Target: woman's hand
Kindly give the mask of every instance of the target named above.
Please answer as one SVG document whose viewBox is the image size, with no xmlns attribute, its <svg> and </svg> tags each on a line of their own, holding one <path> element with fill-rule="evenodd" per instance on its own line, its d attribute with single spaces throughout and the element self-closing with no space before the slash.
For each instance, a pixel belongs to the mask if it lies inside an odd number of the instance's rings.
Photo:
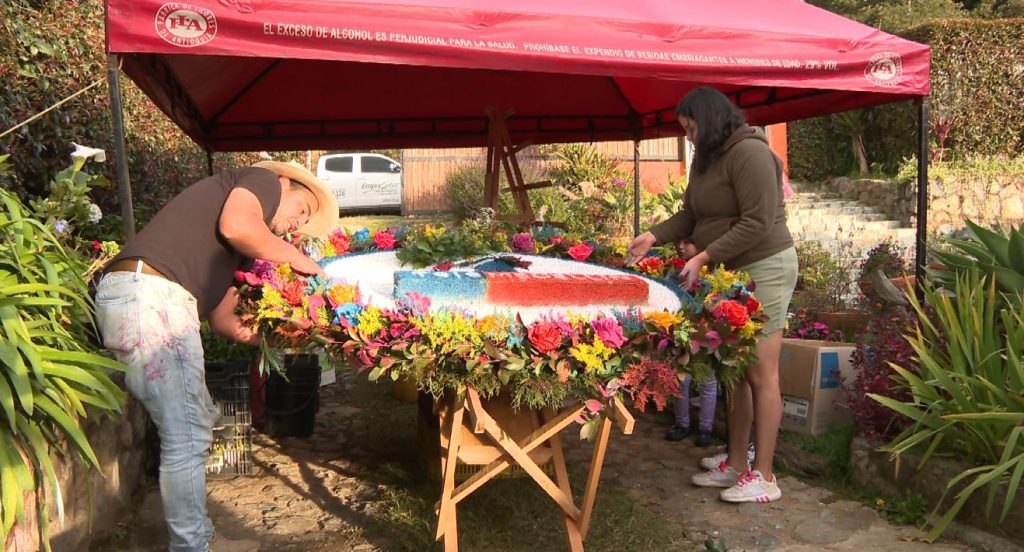
<svg viewBox="0 0 1024 552">
<path fill-rule="evenodd" d="M 630 266 L 642 259 L 657 242 L 657 238 L 650 232 L 645 232 L 635 238 L 628 247 L 627 251 L 626 266 Z"/>
<path fill-rule="evenodd" d="M 684 290 L 691 290 L 698 279 L 702 268 L 710 262 L 710 258 L 706 251 L 703 251 L 689 259 L 679 274 L 679 278 Z"/>
</svg>

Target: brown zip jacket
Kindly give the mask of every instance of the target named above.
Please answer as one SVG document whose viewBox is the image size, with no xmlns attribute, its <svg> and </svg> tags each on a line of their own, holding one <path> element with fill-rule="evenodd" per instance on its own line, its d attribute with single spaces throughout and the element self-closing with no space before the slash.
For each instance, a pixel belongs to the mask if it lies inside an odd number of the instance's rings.
<svg viewBox="0 0 1024 552">
<path fill-rule="evenodd" d="M 724 263 L 730 269 L 743 267 L 791 247 L 793 241 L 787 226 L 782 187 L 782 161 L 770 150 L 762 131 L 749 126 L 743 126 L 735 131 L 722 147 L 722 155 L 700 176 L 692 170 L 684 197 L 682 210 L 650 229 L 660 245 L 685 239 L 694 242 L 698 250 L 707 251 L 712 264 Z"/>
</svg>

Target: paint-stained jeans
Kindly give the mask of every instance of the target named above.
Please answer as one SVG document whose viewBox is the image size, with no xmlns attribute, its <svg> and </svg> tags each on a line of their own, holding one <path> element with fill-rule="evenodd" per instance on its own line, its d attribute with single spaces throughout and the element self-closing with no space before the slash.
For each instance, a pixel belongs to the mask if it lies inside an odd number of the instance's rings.
<svg viewBox="0 0 1024 552">
<path fill-rule="evenodd" d="M 195 298 L 178 284 L 155 276 L 125 272 L 114 272 L 104 276 L 97 287 L 96 300 L 97 321 L 107 348 L 114 352 L 119 360 L 131 368 L 125 379 L 128 391 L 144 405 L 158 429 L 161 444 L 160 485 L 163 508 L 170 536 L 170 552 L 207 552 L 213 528 L 206 509 L 205 465 L 212 439 L 212 429 L 218 415 L 206 386 L 204 360 Z"/>
</svg>

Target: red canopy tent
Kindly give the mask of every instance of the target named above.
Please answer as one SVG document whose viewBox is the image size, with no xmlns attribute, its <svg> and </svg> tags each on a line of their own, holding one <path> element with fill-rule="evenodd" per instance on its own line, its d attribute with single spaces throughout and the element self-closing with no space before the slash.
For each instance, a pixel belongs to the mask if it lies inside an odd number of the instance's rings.
<svg viewBox="0 0 1024 552">
<path fill-rule="evenodd" d="M 120 134 L 117 62 L 171 119 L 208 152 L 341 148 L 486 146 L 488 106 L 516 109 L 506 123 L 515 144 L 644 139 L 679 134 L 673 106 L 693 87 L 711 84 L 731 97 L 754 124 L 769 124 L 901 100 L 919 99 L 924 117 L 929 86 L 929 48 L 885 33 L 796 0 L 691 0 L 577 1 L 411 0 L 373 1 L 288 0 L 106 0 L 106 25 L 115 126 Z M 919 265 L 923 260 L 925 183 L 919 179 Z M 920 127 L 923 152 L 927 150 L 925 116 Z M 128 185 L 126 164 L 119 162 L 122 184 Z"/>
</svg>

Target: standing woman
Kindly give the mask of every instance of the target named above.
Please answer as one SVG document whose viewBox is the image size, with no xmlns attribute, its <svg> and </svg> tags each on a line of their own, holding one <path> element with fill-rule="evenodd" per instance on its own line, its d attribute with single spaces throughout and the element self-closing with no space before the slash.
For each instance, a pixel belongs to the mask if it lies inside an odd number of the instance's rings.
<svg viewBox="0 0 1024 552">
<path fill-rule="evenodd" d="M 780 499 L 782 495 L 771 467 L 782 414 L 782 403 L 779 382 L 779 359 L 786 314 L 797 279 L 797 257 L 787 225 L 782 188 L 782 161 L 770 150 L 763 133 L 747 125 L 743 114 L 726 96 L 709 87 L 699 87 L 687 95 L 676 107 L 677 118 L 696 150 L 681 211 L 634 239 L 629 247 L 629 263 L 644 257 L 653 245 L 688 240 L 694 242 L 699 253 L 687 262 L 680 275 L 686 286 L 694 283 L 703 265 L 721 265 L 749 273 L 756 284 L 756 294 L 768 318 L 757 346 L 757 360 L 733 392 L 733 403 L 728 412 L 729 441 L 727 458 L 712 470 L 693 476 L 695 485 L 725 488 L 719 496 L 728 502 L 767 502 Z M 752 468 L 746 460 L 752 422 L 756 422 L 756 454 Z"/>
</svg>

